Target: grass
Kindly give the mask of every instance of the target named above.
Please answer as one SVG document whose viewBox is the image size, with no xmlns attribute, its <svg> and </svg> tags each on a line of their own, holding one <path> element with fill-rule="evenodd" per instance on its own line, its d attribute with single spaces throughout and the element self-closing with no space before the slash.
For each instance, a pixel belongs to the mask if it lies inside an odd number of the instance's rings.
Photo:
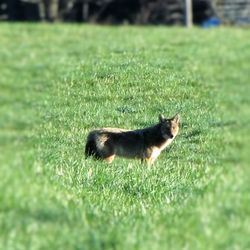
<svg viewBox="0 0 250 250">
<path fill-rule="evenodd" d="M 250 249 L 250 235 L 249 134 L 250 127 L 249 104 L 249 79 L 250 53 L 249 46 L 250 34 L 248 29 L 222 28 L 209 30 L 156 27 L 106 27 L 77 25 L 17 24 L 1 23 L 0 28 L 1 45 L 0 106 L 0 249 L 244 249 Z M 110 165 L 82 157 L 87 132 L 95 127 L 112 126 L 128 128 L 140 128 L 156 123 L 159 112 L 170 116 L 180 111 L 182 119 L 181 132 L 169 149 L 162 153 L 154 166 L 150 168 L 132 160 L 117 159 Z"/>
</svg>

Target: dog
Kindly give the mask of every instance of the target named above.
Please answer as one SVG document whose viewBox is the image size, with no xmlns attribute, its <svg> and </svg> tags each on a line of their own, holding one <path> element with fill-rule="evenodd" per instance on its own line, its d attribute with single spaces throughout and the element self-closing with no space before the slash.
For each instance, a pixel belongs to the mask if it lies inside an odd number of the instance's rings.
<svg viewBox="0 0 250 250">
<path fill-rule="evenodd" d="M 88 135 L 86 144 L 85 149 L 85 154 L 86 158 L 92 156 L 97 159 L 106 160 L 109 164 L 113 161 L 116 156 L 121 157 L 139 159 L 143 162 L 147 162 L 149 165 L 153 164 L 162 151 L 168 146 L 169 146 L 177 135 L 179 130 L 180 118 L 179 114 L 176 114 L 174 117 L 167 119 L 161 114 L 159 116 L 159 122 L 155 125 L 146 128 L 134 130 L 130 130 L 117 128 L 102 128 L 91 131 Z"/>
</svg>

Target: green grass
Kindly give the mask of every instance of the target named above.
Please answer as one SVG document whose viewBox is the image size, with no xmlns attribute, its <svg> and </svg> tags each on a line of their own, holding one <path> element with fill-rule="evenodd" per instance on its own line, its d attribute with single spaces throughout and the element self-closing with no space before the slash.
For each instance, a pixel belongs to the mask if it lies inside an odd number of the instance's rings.
<svg viewBox="0 0 250 250">
<path fill-rule="evenodd" d="M 105 27 L 76 25 L 16 24 L 0 24 L 0 31 L 0 153 L 0 249 L 160 249 L 250 249 L 250 186 L 249 151 L 250 120 L 249 103 L 250 33 L 248 29 L 224 28 L 207 30 L 158 27 Z M 133 160 L 117 159 L 110 165 L 90 159 L 84 160 L 83 151 L 87 132 L 95 127 L 109 126 L 129 128 L 141 128 L 155 123 L 160 112 L 169 117 L 180 111 L 182 119 L 182 127 L 179 135 L 169 149 L 162 153 L 152 168 Z"/>
</svg>

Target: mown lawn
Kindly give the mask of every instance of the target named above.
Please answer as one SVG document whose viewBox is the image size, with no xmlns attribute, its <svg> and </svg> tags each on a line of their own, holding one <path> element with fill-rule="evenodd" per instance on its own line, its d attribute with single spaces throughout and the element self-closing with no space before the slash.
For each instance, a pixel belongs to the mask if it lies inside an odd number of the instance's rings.
<svg viewBox="0 0 250 250">
<path fill-rule="evenodd" d="M 250 176 L 249 159 L 250 119 L 250 29 L 224 28 L 207 30 L 159 27 L 133 27 L 125 26 L 109 27 L 77 25 L 19 24 L 1 23 L 0 28 L 0 191 L 0 249 L 144 249 L 250 249 Z M 162 153 L 153 168 L 132 160 L 117 159 L 110 165 L 90 159 L 84 160 L 83 150 L 87 132 L 95 127 L 110 126 L 129 128 L 141 128 L 157 122 L 159 112 L 172 117 L 178 111 L 182 116 L 181 132 L 169 149 Z"/>
</svg>

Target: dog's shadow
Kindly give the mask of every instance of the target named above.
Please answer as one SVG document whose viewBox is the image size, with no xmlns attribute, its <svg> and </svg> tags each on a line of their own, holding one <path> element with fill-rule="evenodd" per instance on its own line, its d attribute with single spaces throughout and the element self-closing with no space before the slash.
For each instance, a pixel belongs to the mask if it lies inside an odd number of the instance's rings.
<svg viewBox="0 0 250 250">
<path fill-rule="evenodd" d="M 187 139 L 193 138 L 201 135 L 202 134 L 202 130 L 200 129 L 196 129 L 192 130 L 192 131 L 187 133 L 187 134 L 184 135 L 184 138 Z"/>
<path fill-rule="evenodd" d="M 192 142 L 196 142 L 200 136 L 205 133 L 205 129 L 204 131 L 201 129 L 192 129 L 191 131 L 187 132 L 182 137 L 190 142 L 190 139 Z M 211 129 L 215 129 L 229 127 L 235 127 L 233 126 L 237 125 L 237 121 L 233 120 L 229 120 L 231 121 L 223 121 L 225 122 L 220 121 L 216 122 L 212 122 L 210 123 L 210 127 Z M 182 124 L 182 126 L 184 129 L 189 127 L 187 123 Z"/>
</svg>

